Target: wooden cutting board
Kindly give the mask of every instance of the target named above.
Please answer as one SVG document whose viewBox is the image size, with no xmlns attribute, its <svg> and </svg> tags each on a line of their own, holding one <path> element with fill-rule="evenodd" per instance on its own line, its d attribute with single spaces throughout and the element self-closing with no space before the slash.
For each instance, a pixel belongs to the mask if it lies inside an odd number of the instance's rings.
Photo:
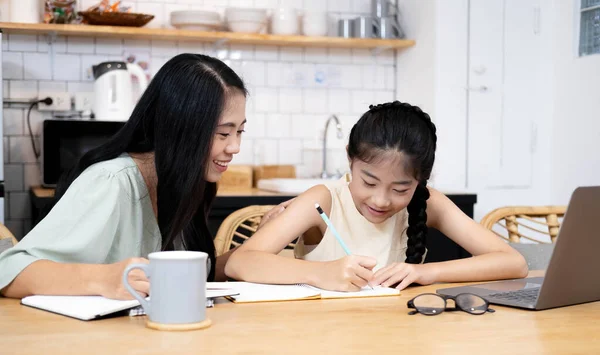
<svg viewBox="0 0 600 355">
<path fill-rule="evenodd" d="M 250 165 L 229 165 L 226 171 L 222 174 L 221 178 L 218 183 L 219 188 L 230 189 L 251 189 L 253 186 L 253 167 Z"/>
<path fill-rule="evenodd" d="M 263 165 L 259 166 L 254 166 L 254 186 L 256 186 L 257 181 L 261 179 L 282 178 L 296 178 L 296 173 L 294 165 Z"/>
</svg>

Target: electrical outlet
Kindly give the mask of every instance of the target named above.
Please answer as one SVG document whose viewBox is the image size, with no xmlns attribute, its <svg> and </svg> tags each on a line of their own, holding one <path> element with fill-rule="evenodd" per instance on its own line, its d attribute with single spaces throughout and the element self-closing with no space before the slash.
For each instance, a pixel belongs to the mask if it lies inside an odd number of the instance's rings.
<svg viewBox="0 0 600 355">
<path fill-rule="evenodd" d="M 53 102 L 50 106 L 40 102 L 38 105 L 38 111 L 71 111 L 71 98 L 69 93 L 65 92 L 40 92 L 37 99 L 42 100 L 50 96 Z"/>
<path fill-rule="evenodd" d="M 90 92 L 77 92 L 79 93 L 75 93 L 74 99 L 75 105 L 75 111 L 83 112 L 84 111 L 91 111 L 92 109 L 94 98 L 94 93 Z"/>
</svg>

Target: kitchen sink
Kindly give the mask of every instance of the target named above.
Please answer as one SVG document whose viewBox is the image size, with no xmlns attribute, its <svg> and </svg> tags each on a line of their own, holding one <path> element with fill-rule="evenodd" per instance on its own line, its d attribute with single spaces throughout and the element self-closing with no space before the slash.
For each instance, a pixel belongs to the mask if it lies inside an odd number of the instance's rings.
<svg viewBox="0 0 600 355">
<path fill-rule="evenodd" d="M 303 178 L 274 178 L 272 179 L 262 179 L 257 182 L 257 188 L 269 191 L 282 193 L 299 194 L 314 186 L 321 184 L 329 184 L 338 180 L 339 179 Z"/>
</svg>

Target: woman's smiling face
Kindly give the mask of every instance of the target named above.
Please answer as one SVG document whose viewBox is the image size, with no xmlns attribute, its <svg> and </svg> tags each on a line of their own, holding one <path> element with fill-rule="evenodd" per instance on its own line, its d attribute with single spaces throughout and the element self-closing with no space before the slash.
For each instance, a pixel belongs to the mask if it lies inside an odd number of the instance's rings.
<svg viewBox="0 0 600 355">
<path fill-rule="evenodd" d="M 240 151 L 241 138 L 246 122 L 246 115 L 245 111 L 246 105 L 246 97 L 240 92 L 235 92 L 230 94 L 227 100 L 226 106 L 220 119 L 213 140 L 210 157 L 206 173 L 206 181 L 211 182 L 217 182 L 226 170 L 234 155 Z"/>
</svg>

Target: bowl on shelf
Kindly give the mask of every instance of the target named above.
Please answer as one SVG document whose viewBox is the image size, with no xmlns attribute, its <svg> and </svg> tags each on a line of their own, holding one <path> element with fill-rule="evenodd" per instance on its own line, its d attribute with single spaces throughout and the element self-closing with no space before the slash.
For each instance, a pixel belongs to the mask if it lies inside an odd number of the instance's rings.
<svg viewBox="0 0 600 355">
<path fill-rule="evenodd" d="M 154 17 L 154 15 L 138 13 L 120 12 L 111 12 L 89 11 L 81 11 L 77 13 L 83 18 L 85 23 L 92 25 L 120 26 L 135 27 L 142 27 L 151 21 Z"/>
<path fill-rule="evenodd" d="M 234 21 L 232 22 L 228 22 L 228 26 L 229 30 L 233 32 L 246 33 L 260 33 L 266 26 L 266 22 L 241 21 Z"/>
<path fill-rule="evenodd" d="M 170 15 L 170 22 L 172 26 L 178 29 L 205 31 L 219 31 L 222 27 L 222 23 L 220 15 L 218 12 L 206 11 L 173 11 Z"/>
<path fill-rule="evenodd" d="M 227 21 L 240 21 L 263 22 L 267 22 L 268 16 L 266 9 L 242 8 L 237 8 L 234 7 L 225 9 L 225 16 Z"/>
<path fill-rule="evenodd" d="M 229 30 L 233 32 L 254 33 L 259 33 L 265 29 L 266 29 L 268 19 L 267 10 L 265 9 L 241 8 L 227 8 L 225 11 L 226 23 Z"/>
</svg>

